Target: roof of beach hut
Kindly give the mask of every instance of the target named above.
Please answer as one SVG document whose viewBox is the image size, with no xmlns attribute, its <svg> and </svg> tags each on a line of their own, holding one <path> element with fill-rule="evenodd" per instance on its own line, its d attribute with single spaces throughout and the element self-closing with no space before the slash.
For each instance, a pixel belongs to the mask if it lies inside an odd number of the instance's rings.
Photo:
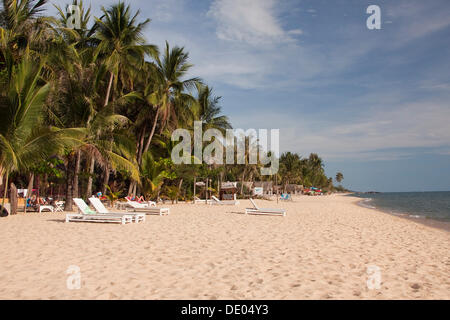
<svg viewBox="0 0 450 320">
<path fill-rule="evenodd" d="M 224 190 L 232 190 L 236 189 L 237 191 L 237 182 L 225 182 L 221 183 L 221 189 Z"/>
</svg>

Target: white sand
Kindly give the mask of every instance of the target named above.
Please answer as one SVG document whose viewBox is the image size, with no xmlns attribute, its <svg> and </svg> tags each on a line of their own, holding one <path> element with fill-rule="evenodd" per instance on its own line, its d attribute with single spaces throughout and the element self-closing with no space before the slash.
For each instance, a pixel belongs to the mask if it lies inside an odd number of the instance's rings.
<svg viewBox="0 0 450 320">
<path fill-rule="evenodd" d="M 112 224 L 64 223 L 64 214 L 24 214 L 0 219 L 0 261 L 2 268 L 0 275 L 0 299 L 257 299 L 450 299 L 450 233 L 376 211 L 356 206 L 356 198 L 338 196 L 323 197 L 298 197 L 293 203 L 259 202 L 262 207 L 285 207 L 288 211 L 287 218 L 277 217 L 245 216 L 241 214 L 250 203 L 242 200 L 240 206 L 215 207 L 189 204 L 171 206 L 171 216 L 148 216 L 146 224 L 120 225 Z M 82 285 L 80 290 L 67 290 L 67 268 L 71 265 L 80 266 Z M 368 278 L 367 269 L 368 265 L 377 265 L 381 271 L 382 284 L 380 290 L 368 290 L 366 282 Z"/>
</svg>

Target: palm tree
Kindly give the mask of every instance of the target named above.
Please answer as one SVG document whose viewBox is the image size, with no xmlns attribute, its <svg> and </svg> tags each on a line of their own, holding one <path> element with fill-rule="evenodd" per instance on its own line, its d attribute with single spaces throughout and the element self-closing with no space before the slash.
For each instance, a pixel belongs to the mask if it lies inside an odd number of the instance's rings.
<svg viewBox="0 0 450 320">
<path fill-rule="evenodd" d="M 47 68 L 51 71 L 50 75 L 58 75 L 52 79 L 53 87 L 49 113 L 50 117 L 49 121 L 54 121 L 61 127 L 82 126 L 86 127 L 85 143 L 78 148 L 67 154 L 67 174 L 66 199 L 79 196 L 78 191 L 78 176 L 80 172 L 80 165 L 82 158 L 82 153 L 86 154 L 89 171 L 89 176 L 86 191 L 87 197 L 92 194 L 93 175 L 96 160 L 106 171 L 104 185 L 108 183 L 110 169 L 119 168 L 125 168 L 129 169 L 133 177 L 138 180 L 138 172 L 134 157 L 129 151 L 134 142 L 117 130 L 129 122 L 127 118 L 114 112 L 115 108 L 122 104 L 127 104 L 131 98 L 135 97 L 134 93 L 130 93 L 103 107 L 100 95 L 103 84 L 101 80 L 107 71 L 104 64 L 95 60 L 88 48 L 77 48 L 76 44 L 65 43 L 65 38 L 62 44 L 49 57 Z M 68 209 L 72 201 L 68 200 Z M 106 185 L 101 192 L 106 192 Z"/>
<path fill-rule="evenodd" d="M 91 7 L 85 8 L 83 0 L 73 0 L 72 5 L 78 7 L 80 11 L 80 24 L 79 28 L 69 28 L 68 25 L 69 20 L 73 17 L 68 13 L 69 11 L 69 5 L 67 4 L 64 10 L 59 6 L 55 5 L 55 7 L 58 11 L 59 15 L 59 20 L 54 23 L 58 32 L 64 39 L 65 43 L 69 44 L 75 44 L 77 49 L 95 49 L 98 44 L 98 40 L 93 37 L 95 33 L 97 28 L 97 24 L 95 24 L 91 27 L 89 27 L 90 22 L 91 18 Z"/>
<path fill-rule="evenodd" d="M 106 107 L 109 103 L 113 87 L 117 88 L 119 83 L 122 85 L 122 89 L 127 86 L 133 91 L 135 77 L 138 73 L 135 71 L 145 66 L 145 56 L 148 55 L 155 57 L 159 54 L 156 46 L 146 44 L 142 34 L 143 30 L 150 21 L 150 18 L 141 23 L 136 22 L 139 10 L 132 16 L 130 7 L 121 2 L 106 9 L 102 6 L 103 16 L 100 18 L 96 18 L 95 33 L 94 37 L 98 40 L 98 45 L 95 52 L 95 56 L 99 56 L 104 60 L 109 72 L 109 79 L 103 105 Z M 105 168 L 105 182 L 109 176 L 109 168 Z M 90 171 L 92 174 L 94 168 L 95 162 L 91 162 Z"/>
<path fill-rule="evenodd" d="M 308 164 L 313 171 L 317 173 L 318 172 L 323 171 L 324 164 L 322 159 L 315 153 L 311 153 L 308 159 Z"/>
<path fill-rule="evenodd" d="M 16 61 L 29 50 L 34 48 L 38 51 L 42 50 L 44 46 L 48 45 L 47 39 L 49 30 L 48 27 L 52 20 L 51 18 L 40 16 L 48 0 L 2 0 L 3 10 L 1 13 L 1 26 L 5 32 L 2 32 L 7 39 L 6 43 Z"/>
<path fill-rule="evenodd" d="M 94 59 L 88 48 L 78 47 L 76 43 L 72 43 L 71 37 L 66 37 L 66 31 L 65 30 L 54 40 L 54 48 L 49 52 L 46 65 L 49 81 L 52 86 L 47 112 L 48 116 L 48 122 L 63 127 L 82 126 L 89 127 L 97 112 L 97 106 L 100 102 L 99 93 L 102 87 L 101 79 L 106 73 L 105 67 Z M 65 154 L 66 172 L 66 205 L 68 210 L 72 210 L 72 197 L 78 197 L 79 174 L 81 169 L 82 153 L 95 154 L 89 146 L 88 139 L 90 131 L 86 129 L 85 143 L 75 150 L 71 150 Z"/>
<path fill-rule="evenodd" d="M 81 140 L 84 130 L 80 129 L 61 129 L 44 125 L 43 121 L 44 111 L 43 107 L 49 92 L 49 85 L 44 82 L 41 77 L 42 65 L 37 65 L 27 57 L 18 64 L 6 69 L 6 74 L 1 78 L 2 85 L 0 95 L 0 115 L 3 124 L 0 128 L 0 173 L 5 175 L 5 188 L 2 205 L 6 196 L 8 187 L 8 178 L 12 172 L 27 173 L 31 167 L 53 155 L 62 153 L 67 148 L 72 148 L 82 144 Z"/>
<path fill-rule="evenodd" d="M 150 21 L 150 18 L 141 23 L 135 22 L 139 13 L 139 9 L 132 17 L 130 7 L 121 2 L 106 9 L 102 7 L 103 16 L 100 18 L 96 18 L 96 30 L 95 37 L 99 42 L 96 53 L 104 58 L 110 74 L 106 93 L 104 101 L 104 106 L 108 105 L 110 99 L 113 82 L 117 84 L 120 76 L 122 82 L 126 81 L 128 70 L 141 67 L 144 63 L 145 55 L 157 56 L 158 50 L 156 46 L 146 44 L 142 34 L 143 30 Z"/>
<path fill-rule="evenodd" d="M 176 177 L 174 172 L 171 169 L 170 171 L 171 163 L 170 159 L 160 159 L 159 161 L 155 161 L 150 151 L 143 155 L 142 162 L 140 166 L 141 186 L 142 191 L 147 199 L 150 197 L 156 197 L 159 192 L 160 191 L 165 179 L 175 179 Z"/>
<path fill-rule="evenodd" d="M 138 164 L 141 164 L 143 155 L 149 151 L 158 123 L 160 123 L 160 133 L 164 130 L 171 121 L 176 122 L 181 113 L 176 111 L 180 111 L 179 105 L 184 106 L 195 100 L 190 94 L 186 94 L 184 90 L 192 88 L 201 81 L 197 78 L 193 78 L 185 80 L 181 79 L 185 76 L 192 65 L 188 63 L 188 54 L 184 52 L 184 48 L 175 47 L 171 49 L 166 41 L 166 47 L 162 58 L 155 56 L 155 63 L 145 63 L 143 70 L 148 76 L 140 81 L 145 85 L 140 91 L 143 99 L 146 104 L 146 108 L 141 108 L 137 120 L 134 132 L 138 132 L 137 151 L 137 158 Z M 130 184 L 129 193 L 135 193 L 137 185 L 134 181 Z M 152 120 L 153 124 L 150 128 L 147 126 L 148 120 Z"/>
<path fill-rule="evenodd" d="M 189 94 L 183 94 L 184 90 L 193 88 L 201 82 L 199 78 L 192 78 L 185 80 L 182 79 L 187 73 L 192 66 L 188 61 L 189 56 L 182 47 L 175 47 L 171 49 L 166 41 L 166 47 L 162 58 L 156 56 L 156 63 L 151 76 L 154 81 L 146 89 L 146 99 L 154 108 L 156 112 L 151 130 L 144 147 L 143 154 L 148 151 L 154 135 L 159 120 L 161 123 L 161 132 L 164 128 L 170 119 L 174 117 L 175 105 L 175 99 L 184 101 L 193 99 Z"/>
<path fill-rule="evenodd" d="M 232 127 L 227 116 L 221 114 L 222 110 L 221 106 L 219 105 L 221 97 L 213 96 L 213 89 L 208 86 L 200 84 L 197 84 L 196 87 L 198 95 L 195 102 L 190 108 L 192 116 L 190 127 L 193 127 L 193 121 L 201 121 L 203 125 L 203 130 L 205 131 L 209 129 L 217 129 L 224 133 L 226 129 L 231 129 Z"/>
<path fill-rule="evenodd" d="M 341 183 L 343 181 L 344 177 L 342 173 L 340 172 L 339 171 L 336 175 L 336 178 L 335 178 L 338 183 Z"/>
<path fill-rule="evenodd" d="M 301 174 L 301 165 L 302 167 L 301 157 L 295 153 L 287 152 L 282 154 L 280 158 L 280 174 L 286 187 L 290 183 L 296 182 L 300 178 Z"/>
</svg>

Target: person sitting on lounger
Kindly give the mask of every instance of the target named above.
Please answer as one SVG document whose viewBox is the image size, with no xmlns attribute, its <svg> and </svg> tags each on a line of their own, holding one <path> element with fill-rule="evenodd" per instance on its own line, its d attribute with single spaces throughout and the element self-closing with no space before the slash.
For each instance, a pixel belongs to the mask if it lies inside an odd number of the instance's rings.
<svg viewBox="0 0 450 320">
<path fill-rule="evenodd" d="M 34 194 L 32 197 L 27 199 L 26 205 L 27 209 L 32 209 L 36 211 L 37 209 L 37 204 L 36 197 Z"/>
<path fill-rule="evenodd" d="M 130 195 L 132 196 L 127 197 L 128 200 L 141 203 L 144 202 L 145 202 L 145 200 L 143 196 L 137 197 L 133 194 Z"/>
</svg>

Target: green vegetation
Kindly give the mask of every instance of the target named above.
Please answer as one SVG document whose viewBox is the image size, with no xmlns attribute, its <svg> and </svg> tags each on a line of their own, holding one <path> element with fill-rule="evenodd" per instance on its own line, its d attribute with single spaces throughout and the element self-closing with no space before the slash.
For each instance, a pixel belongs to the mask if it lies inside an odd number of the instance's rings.
<svg viewBox="0 0 450 320">
<path fill-rule="evenodd" d="M 12 183 L 27 189 L 37 184 L 41 195 L 59 194 L 67 200 L 66 209 L 71 210 L 73 197 L 88 197 L 101 190 L 112 202 L 128 194 L 141 194 L 147 199 L 155 199 L 161 196 L 175 201 L 179 198 L 192 198 L 192 186 L 196 178 L 205 177 L 212 179 L 210 187 L 215 188 L 219 181 L 241 181 L 270 180 L 285 184 L 298 184 L 333 189 L 332 179 L 325 177 L 322 159 L 314 153 L 304 160 L 297 154 L 287 153 L 282 155 L 280 172 L 277 176 L 259 177 L 259 165 L 174 165 L 169 158 L 174 145 L 170 138 L 176 128 L 193 129 L 194 121 L 201 121 L 205 129 L 215 128 L 222 132 L 232 127 L 228 119 L 221 111 L 220 98 L 200 78 L 188 76 L 190 70 L 189 55 L 185 48 L 172 46 L 167 42 L 162 50 L 146 42 L 142 34 L 151 20 L 141 20 L 139 12 L 120 2 L 102 10 L 102 17 L 91 17 L 91 9 L 85 7 L 82 1 L 75 0 L 71 3 L 82 8 L 80 29 L 67 28 L 67 9 L 58 7 L 59 17 L 46 17 L 42 9 L 47 0 L 4 0 L 0 16 L 0 115 L 2 123 L 0 127 L 0 172 L 5 198 Z"/>
</svg>

